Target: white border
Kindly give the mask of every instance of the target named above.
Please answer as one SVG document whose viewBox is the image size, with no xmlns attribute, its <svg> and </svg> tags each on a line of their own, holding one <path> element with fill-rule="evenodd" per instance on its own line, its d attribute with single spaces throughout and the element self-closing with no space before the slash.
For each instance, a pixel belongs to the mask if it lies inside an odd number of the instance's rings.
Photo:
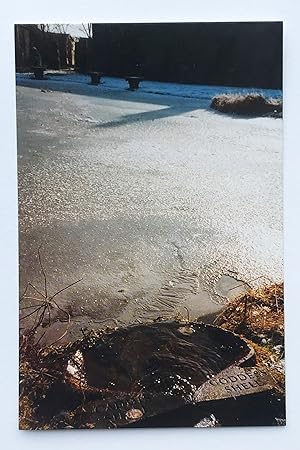
<svg viewBox="0 0 300 450">
<path fill-rule="evenodd" d="M 252 0 L 248 2 L 240 0 L 130 0 L 87 0 L 79 2 L 75 0 L 15 0 L 1 4 L 0 49 L 1 68 L 0 73 L 0 108 L 1 152 L 0 175 L 1 209 L 0 251 L 1 321 L 1 371 L 0 420 L 2 448 L 27 450 L 60 448 L 81 449 L 87 445 L 91 448 L 105 447 L 125 449 L 141 447 L 145 450 L 166 447 L 171 449 L 194 448 L 219 448 L 223 450 L 242 447 L 244 449 L 297 449 L 299 440 L 297 426 L 300 403 L 298 381 L 299 358 L 298 337 L 300 314 L 299 304 L 298 269 L 300 250 L 298 234 L 300 211 L 299 200 L 300 194 L 299 179 L 300 153 L 298 132 L 300 89 L 299 52 L 300 44 L 299 34 L 300 8 L 297 0 Z M 17 283 L 18 279 L 16 145 L 13 23 L 64 23 L 96 22 L 207 21 L 237 21 L 241 20 L 284 20 L 284 34 L 285 38 L 284 55 L 285 64 L 284 81 L 285 118 L 284 123 L 285 252 L 286 330 L 287 356 L 287 426 L 271 428 L 237 428 L 201 430 L 197 429 L 145 430 L 21 432 L 17 430 L 18 398 L 17 386 L 18 382 L 18 360 Z"/>
</svg>

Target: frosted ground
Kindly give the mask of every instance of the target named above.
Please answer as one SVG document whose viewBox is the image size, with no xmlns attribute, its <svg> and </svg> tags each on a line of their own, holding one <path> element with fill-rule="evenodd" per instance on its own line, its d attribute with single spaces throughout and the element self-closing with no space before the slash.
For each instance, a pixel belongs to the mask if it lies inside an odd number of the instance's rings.
<svg viewBox="0 0 300 450">
<path fill-rule="evenodd" d="M 125 80 L 104 77 L 100 86 L 91 86 L 87 76 L 52 74 L 46 81 L 35 81 L 27 74 L 17 75 L 18 160 L 19 182 L 20 280 L 21 290 L 29 280 L 42 290 L 43 283 L 37 257 L 37 247 L 43 243 L 42 254 L 51 294 L 81 278 L 81 282 L 56 297 L 72 317 L 72 332 L 75 337 L 82 326 L 100 323 L 105 319 L 117 319 L 119 323 L 130 323 L 159 317 L 170 317 L 179 312 L 192 318 L 201 317 L 209 321 L 228 297 L 240 292 L 251 280 L 263 276 L 275 281 L 282 280 L 282 120 L 270 118 L 240 118 L 223 115 L 209 110 L 210 98 L 217 93 L 244 91 L 240 89 L 152 82 L 144 82 L 136 93 L 128 91 Z M 279 91 L 262 91 L 269 96 L 279 96 Z"/>
</svg>

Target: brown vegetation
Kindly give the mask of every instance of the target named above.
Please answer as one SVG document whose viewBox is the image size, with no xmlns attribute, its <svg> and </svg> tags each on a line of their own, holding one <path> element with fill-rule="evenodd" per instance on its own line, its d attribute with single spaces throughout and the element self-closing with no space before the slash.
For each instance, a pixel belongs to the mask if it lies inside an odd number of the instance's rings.
<svg viewBox="0 0 300 450">
<path fill-rule="evenodd" d="M 282 99 L 277 99 L 267 98 L 258 93 L 251 93 L 246 95 L 238 94 L 224 94 L 213 97 L 211 103 L 211 108 L 221 112 L 249 116 L 259 116 L 282 117 Z"/>
<path fill-rule="evenodd" d="M 244 337 L 255 350 L 257 365 L 261 368 L 267 370 L 272 377 L 279 390 L 284 391 L 284 373 L 282 361 L 284 350 L 284 290 L 283 283 L 279 283 L 261 287 L 257 289 L 249 291 L 230 302 L 222 313 L 215 320 L 216 325 L 236 333 Z"/>
<path fill-rule="evenodd" d="M 283 337 L 284 329 L 284 315 L 283 317 L 284 306 L 283 283 L 278 284 L 273 284 L 269 286 L 264 286 L 254 290 L 251 290 L 231 301 L 225 309 L 216 320 L 216 324 L 221 327 L 236 333 L 242 334 L 246 337 L 255 339 L 255 336 L 262 334 L 272 338 L 273 341 L 280 336 Z"/>
</svg>

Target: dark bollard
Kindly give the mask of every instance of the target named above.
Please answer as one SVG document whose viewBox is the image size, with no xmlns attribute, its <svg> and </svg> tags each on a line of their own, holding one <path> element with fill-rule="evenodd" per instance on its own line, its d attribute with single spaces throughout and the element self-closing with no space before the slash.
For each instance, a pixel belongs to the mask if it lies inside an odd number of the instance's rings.
<svg viewBox="0 0 300 450">
<path fill-rule="evenodd" d="M 143 79 L 142 77 L 131 76 L 133 77 L 127 77 L 126 80 L 129 84 L 129 90 L 133 91 L 138 90 L 140 81 L 144 80 Z"/>
<path fill-rule="evenodd" d="M 45 67 L 37 66 L 35 67 L 33 67 L 32 70 L 34 74 L 34 78 L 37 80 L 43 80 L 44 78 L 44 73 Z"/>
<path fill-rule="evenodd" d="M 98 72 L 90 72 L 89 74 L 91 78 L 91 84 L 94 85 L 99 85 L 101 78 L 103 75 L 102 73 Z"/>
</svg>

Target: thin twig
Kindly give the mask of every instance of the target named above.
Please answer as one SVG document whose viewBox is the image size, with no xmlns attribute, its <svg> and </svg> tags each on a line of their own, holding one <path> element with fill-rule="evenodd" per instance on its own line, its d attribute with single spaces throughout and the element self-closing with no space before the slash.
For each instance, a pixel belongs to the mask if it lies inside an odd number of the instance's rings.
<svg viewBox="0 0 300 450">
<path fill-rule="evenodd" d="M 60 293 L 62 292 L 81 281 L 83 280 L 81 279 L 78 280 L 72 283 L 66 287 L 62 289 L 57 292 L 52 296 L 50 298 L 51 300 Z"/>
<path fill-rule="evenodd" d="M 38 322 L 37 327 L 42 324 L 43 324 L 43 322 L 46 310 L 47 310 L 47 306 L 48 305 L 44 306 L 44 308 L 41 314 L 40 314 Z"/>
<path fill-rule="evenodd" d="M 26 318 L 30 316 L 42 308 L 44 306 L 39 306 L 37 309 L 25 316 L 21 318 L 20 319 L 20 320 L 24 320 Z"/>
<path fill-rule="evenodd" d="M 29 286 L 33 288 L 36 292 L 44 298 L 45 298 L 44 294 L 43 294 L 30 282 L 28 282 L 24 291 L 24 292 L 20 298 L 22 300 L 24 298 L 26 298 L 25 295 L 27 291 Z"/>
<path fill-rule="evenodd" d="M 67 328 L 63 334 L 56 340 L 50 344 L 51 346 L 57 343 L 58 342 L 68 333 L 70 325 L 70 320 L 69 321 Z M 68 318 L 70 319 L 70 317 Z"/>
<path fill-rule="evenodd" d="M 35 297 L 27 296 L 23 297 L 25 299 L 35 300 L 36 301 L 43 302 L 46 300 L 42 299 L 39 299 Z"/>
<path fill-rule="evenodd" d="M 44 305 L 42 306 L 43 310 L 40 314 L 39 316 L 38 313 L 35 319 L 34 323 L 32 327 L 32 330 L 36 330 L 39 326 L 41 323 L 42 322 L 41 317 L 42 316 L 44 315 L 46 306 Z"/>
<path fill-rule="evenodd" d="M 37 346 L 41 340 L 45 335 L 46 333 L 46 329 L 43 334 L 42 334 L 38 340 L 35 345 Z"/>
<path fill-rule="evenodd" d="M 42 306 L 40 305 L 36 304 L 38 305 L 33 305 L 20 308 L 20 310 L 23 310 L 32 308 Z"/>
<path fill-rule="evenodd" d="M 59 306 L 56 301 L 53 300 L 53 302 L 57 307 L 60 311 L 61 311 L 66 315 L 67 315 L 69 321 L 70 319 L 70 314 Z"/>
</svg>

